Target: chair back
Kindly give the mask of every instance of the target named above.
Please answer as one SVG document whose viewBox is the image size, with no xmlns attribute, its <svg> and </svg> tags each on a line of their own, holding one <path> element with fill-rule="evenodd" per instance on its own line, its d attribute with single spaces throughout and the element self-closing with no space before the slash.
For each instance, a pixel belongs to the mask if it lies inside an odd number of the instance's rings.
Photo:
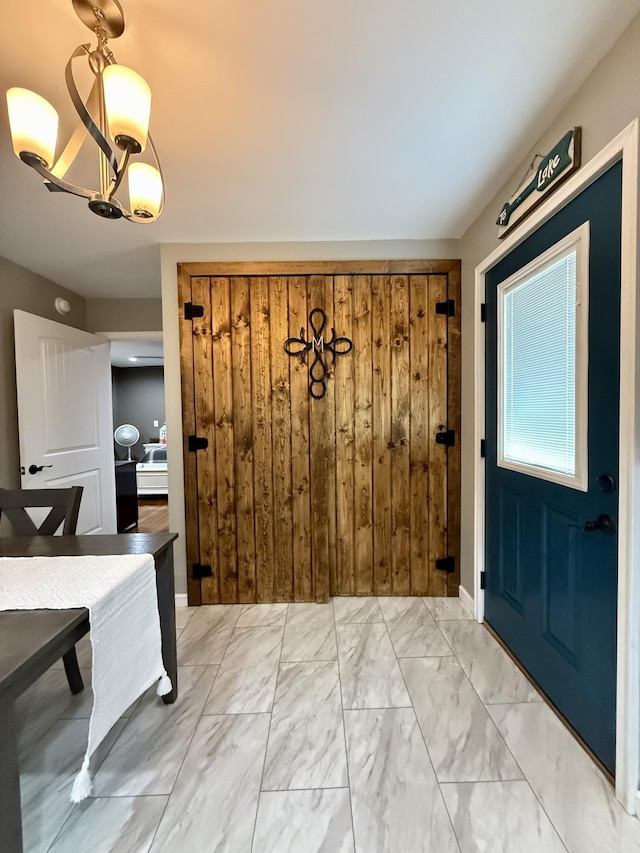
<svg viewBox="0 0 640 853">
<path fill-rule="evenodd" d="M 62 535 L 75 534 L 83 489 L 82 485 L 68 488 L 58 489 L 11 490 L 0 489 L 0 518 L 4 512 L 18 536 L 54 535 L 62 524 Z M 52 507 L 50 511 L 39 527 L 28 514 L 27 508 Z"/>
</svg>

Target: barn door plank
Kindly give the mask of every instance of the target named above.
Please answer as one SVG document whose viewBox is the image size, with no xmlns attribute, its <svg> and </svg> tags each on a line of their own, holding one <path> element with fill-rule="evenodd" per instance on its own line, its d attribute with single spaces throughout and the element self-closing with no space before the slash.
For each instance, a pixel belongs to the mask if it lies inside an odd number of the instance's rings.
<svg viewBox="0 0 640 853">
<path fill-rule="evenodd" d="M 220 588 L 217 521 L 216 452 L 214 369 L 213 356 L 211 286 L 209 278 L 193 278 L 192 283 L 192 297 L 194 304 L 203 305 L 204 317 L 193 320 L 195 405 L 195 427 L 197 436 L 208 440 L 208 448 L 196 451 L 199 543 L 199 563 L 211 566 L 211 576 L 201 579 L 201 599 L 203 604 L 212 604 L 220 602 Z"/>
<path fill-rule="evenodd" d="M 326 359 L 330 370 L 328 378 L 326 394 L 322 401 L 313 401 L 318 404 L 322 402 L 326 405 L 323 422 L 324 428 L 324 441 L 326 464 L 327 513 L 328 519 L 329 569 L 330 590 L 337 588 L 337 523 L 336 500 L 336 429 L 335 406 L 335 376 L 336 366 L 330 356 Z M 327 315 L 327 323 L 324 330 L 325 341 L 331 338 L 331 328 L 335 327 L 334 290 L 334 276 L 324 276 L 324 298 L 322 304 Z"/>
<path fill-rule="evenodd" d="M 333 379 L 327 378 L 327 394 L 322 399 L 309 399 L 311 495 L 312 560 L 315 599 L 320 602 L 329 600 L 330 573 L 335 581 L 335 553 L 331 561 L 330 515 L 333 510 L 333 527 L 335 531 L 335 409 L 331 412 L 330 406 L 334 405 Z M 308 306 L 310 311 L 316 308 L 323 308 L 330 318 L 334 305 L 327 306 L 325 276 L 310 276 L 308 283 Z M 313 360 L 313 353 L 309 352 L 308 360 Z M 331 288 L 333 283 L 329 278 Z"/>
<path fill-rule="evenodd" d="M 353 278 L 353 323 L 354 397 L 354 420 L 355 463 L 354 478 L 354 514 L 355 518 L 354 549 L 356 564 L 355 591 L 356 595 L 372 595 L 374 591 L 373 576 L 373 479 L 372 474 L 373 452 L 372 399 L 372 330 L 371 326 L 372 310 L 371 276 L 358 275 Z"/>
<path fill-rule="evenodd" d="M 200 580 L 194 578 L 191 568 L 193 564 L 199 562 L 199 549 L 196 454 L 188 451 L 188 436 L 195 433 L 196 413 L 194 371 L 194 340 L 193 321 L 185 318 L 184 304 L 192 301 L 191 277 L 185 270 L 179 269 L 179 314 L 182 409 L 184 474 L 185 490 L 185 524 L 188 604 L 193 606 L 201 604 L 201 589 Z"/>
<path fill-rule="evenodd" d="M 255 543 L 256 547 L 256 601 L 261 602 L 274 602 L 274 557 L 273 496 L 271 411 L 271 388 L 268 278 L 251 278 L 250 313 L 252 344 L 252 356 L 251 375 L 253 420 L 254 454 Z"/>
<path fill-rule="evenodd" d="M 291 410 L 291 462 L 292 484 L 293 551 L 294 601 L 310 601 L 314 597 L 312 579 L 311 544 L 311 508 L 310 477 L 308 364 L 300 359 L 287 356 L 290 362 Z M 301 276 L 289 278 L 289 337 L 299 337 L 302 329 L 306 340 L 308 335 L 307 279 Z"/>
<path fill-rule="evenodd" d="M 431 275 L 429 280 L 430 357 L 429 362 L 429 490 L 429 569 L 430 573 L 429 596 L 447 596 L 447 573 L 435 570 L 435 560 L 447 556 L 447 446 L 436 443 L 436 432 L 447 429 L 447 316 L 436 313 L 436 303 L 447 300 L 447 276 Z"/>
<path fill-rule="evenodd" d="M 235 454 L 237 547 L 238 569 L 238 600 L 242 603 L 252 603 L 256 601 L 256 567 L 254 517 L 253 434 L 251 364 L 250 285 L 247 277 L 235 277 L 230 280 L 233 410 L 233 422 Z"/>
<path fill-rule="evenodd" d="M 273 477 L 274 535 L 274 601 L 293 601 L 293 555 L 291 453 L 291 413 L 289 367 L 290 358 L 284 350 L 284 343 L 289 335 L 288 298 L 288 282 L 286 277 L 271 277 L 269 281 L 271 376 L 271 398 Z"/>
<path fill-rule="evenodd" d="M 215 368 L 214 397 L 216 441 L 217 524 L 219 561 L 220 599 L 221 603 L 238 603 L 238 566 L 237 559 L 235 461 L 233 420 L 233 406 L 230 287 L 228 278 L 219 277 L 211 279 L 212 334 L 213 361 Z"/>
<path fill-rule="evenodd" d="M 409 482 L 411 539 L 411 595 L 427 595 L 429 591 L 429 504 L 428 499 L 429 477 L 429 449 L 430 445 L 428 396 L 429 392 L 429 323 L 430 317 L 429 308 L 428 277 L 423 275 L 410 276 L 410 336 L 411 340 L 410 359 L 411 432 L 410 439 L 410 478 Z"/>
<path fill-rule="evenodd" d="M 374 504 L 373 512 L 374 546 L 374 595 L 391 595 L 392 538 L 391 531 L 391 356 L 390 350 L 391 326 L 390 285 L 389 276 L 372 276 L 372 380 L 373 466 Z"/>
<path fill-rule="evenodd" d="M 409 277 L 397 275 L 391 278 L 391 444 L 392 448 L 391 463 L 391 535 L 392 561 L 391 590 L 394 595 L 408 595 L 411 591 L 411 529 L 409 507 L 409 442 L 411 431 L 409 420 L 411 411 L 409 387 Z"/>
<path fill-rule="evenodd" d="M 409 379 L 410 350 L 409 329 L 409 294 L 408 277 L 396 275 L 391 278 L 391 398 L 392 420 L 391 426 L 392 540 L 392 567 L 391 590 L 393 595 L 409 595 L 411 590 L 410 575 L 410 511 L 408 486 L 410 478 L 409 442 L 410 436 L 410 402 Z"/>
<path fill-rule="evenodd" d="M 354 510 L 354 361 L 352 353 L 337 358 L 335 372 L 336 460 L 336 588 L 334 594 L 354 595 L 356 591 L 354 535 L 355 524 Z M 334 277 L 334 315 L 336 334 L 353 339 L 352 277 L 347 275 Z"/>
</svg>

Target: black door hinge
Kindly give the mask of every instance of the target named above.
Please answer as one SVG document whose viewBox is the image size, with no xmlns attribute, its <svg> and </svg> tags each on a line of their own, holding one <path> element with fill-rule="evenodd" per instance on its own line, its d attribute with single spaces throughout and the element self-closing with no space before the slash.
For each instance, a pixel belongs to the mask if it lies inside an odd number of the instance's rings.
<svg viewBox="0 0 640 853">
<path fill-rule="evenodd" d="M 195 305 L 190 302 L 184 303 L 184 318 L 187 320 L 191 320 L 195 318 L 202 317 L 204 316 L 204 305 Z"/>
<path fill-rule="evenodd" d="M 455 446 L 455 430 L 445 430 L 436 433 L 435 440 L 437 444 L 441 444 L 446 446 L 451 447 Z"/>
<path fill-rule="evenodd" d="M 436 570 L 443 571 L 447 573 L 454 573 L 455 569 L 455 558 L 452 556 L 447 556 L 447 557 L 436 560 L 435 564 Z"/>
<path fill-rule="evenodd" d="M 483 571 L 480 576 L 480 588 L 481 590 L 485 590 L 486 586 L 486 573 Z"/>
<path fill-rule="evenodd" d="M 486 303 L 481 303 L 480 310 L 480 318 L 481 322 L 485 323 L 486 321 Z"/>
<path fill-rule="evenodd" d="M 205 565 L 198 563 L 194 563 L 192 566 L 192 579 L 199 580 L 203 578 L 212 576 L 212 569 L 210 565 Z"/>
<path fill-rule="evenodd" d="M 435 313 L 451 317 L 455 316 L 455 299 L 449 299 L 442 302 L 437 302 L 435 306 Z"/>
<path fill-rule="evenodd" d="M 188 438 L 188 448 L 189 452 L 194 452 L 208 448 L 208 439 L 205 437 L 199 437 L 195 435 L 189 435 Z"/>
<path fill-rule="evenodd" d="M 480 457 L 485 459 L 486 455 L 486 438 L 485 440 L 484 438 L 480 440 Z"/>
</svg>

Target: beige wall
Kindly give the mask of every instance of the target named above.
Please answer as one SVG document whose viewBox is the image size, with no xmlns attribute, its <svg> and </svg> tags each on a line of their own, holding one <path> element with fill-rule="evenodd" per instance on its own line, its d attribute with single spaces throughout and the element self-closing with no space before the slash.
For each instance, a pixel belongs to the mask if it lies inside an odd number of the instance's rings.
<svg viewBox="0 0 640 853">
<path fill-rule="evenodd" d="M 512 196 L 535 153 L 545 154 L 572 126 L 582 126 L 582 162 L 586 163 L 635 118 L 640 114 L 640 14 L 634 20 L 567 105 L 551 123 L 544 135 L 533 143 L 527 157 L 488 203 L 486 208 L 467 231 L 461 242 L 463 270 L 462 357 L 462 433 L 462 541 L 461 582 L 467 591 L 473 594 L 473 481 L 472 477 L 474 460 L 473 431 L 474 328 L 473 317 L 475 267 L 497 247 L 498 243 L 495 221 L 504 202 Z"/>
<path fill-rule="evenodd" d="M 184 489 L 181 435 L 182 431 L 178 320 L 177 263 L 192 261 L 297 260 L 414 259 L 455 259 L 460 257 L 460 241 L 393 241 L 269 243 L 220 244 L 166 244 L 161 247 L 161 262 L 165 371 L 165 397 L 168 452 L 170 529 L 180 534 L 174 548 L 176 587 L 176 593 L 186 593 L 186 564 L 184 530 Z"/>
<path fill-rule="evenodd" d="M 0 256 L 0 487 L 16 488 L 20 485 L 15 370 L 13 316 L 13 309 L 19 309 L 52 320 L 82 329 L 86 329 L 86 303 L 85 299 Z M 71 303 L 71 312 L 63 317 L 55 310 L 54 302 L 57 297 L 63 297 Z"/>
<path fill-rule="evenodd" d="M 162 299 L 156 299 L 91 299 L 87 301 L 87 330 L 94 332 L 127 332 L 162 331 Z"/>
</svg>

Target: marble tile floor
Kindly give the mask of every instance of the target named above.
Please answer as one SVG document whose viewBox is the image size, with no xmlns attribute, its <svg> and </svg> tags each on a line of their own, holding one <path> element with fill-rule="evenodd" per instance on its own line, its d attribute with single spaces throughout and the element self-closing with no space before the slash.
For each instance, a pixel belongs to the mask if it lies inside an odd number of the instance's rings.
<svg viewBox="0 0 640 853">
<path fill-rule="evenodd" d="M 20 699 L 19 713 L 24 836 L 28 853 L 380 853 L 640 853 L 640 821 L 625 814 L 604 777 L 484 627 L 477 624 L 459 599 L 380 598 L 339 598 L 328 604 L 231 605 L 177 610 L 180 697 L 174 706 L 164 706 L 152 691 L 139 699 L 116 725 L 93 760 L 94 796 L 75 807 L 68 801 L 70 786 L 85 747 L 90 705 L 90 691 L 75 697 L 67 691 L 64 671 L 57 664 Z M 91 646 L 85 637 L 78 652 L 86 683 L 90 682 Z"/>
</svg>

